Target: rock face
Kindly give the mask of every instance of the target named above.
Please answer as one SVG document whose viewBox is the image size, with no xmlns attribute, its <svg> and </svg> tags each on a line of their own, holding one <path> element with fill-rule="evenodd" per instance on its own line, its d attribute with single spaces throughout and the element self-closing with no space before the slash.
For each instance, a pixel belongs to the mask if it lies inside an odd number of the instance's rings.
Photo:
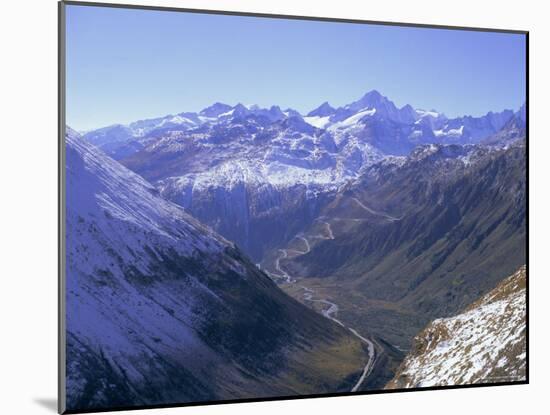
<svg viewBox="0 0 550 415">
<path fill-rule="evenodd" d="M 66 246 L 67 362 L 67 409 L 72 411 L 95 410 L 125 406 L 164 404 L 213 400 L 349 391 L 358 379 L 369 356 L 363 343 L 342 327 L 299 303 L 282 292 L 271 279 L 254 265 L 232 244 L 185 213 L 182 208 L 160 197 L 157 190 L 142 178 L 121 165 L 68 129 L 66 140 L 67 164 Z"/>
<path fill-rule="evenodd" d="M 158 184 L 163 196 L 179 204 L 201 221 L 208 224 L 225 237 L 234 242 L 255 261 L 259 262 L 268 248 L 284 244 L 287 240 L 300 231 L 317 217 L 322 206 L 326 204 L 333 192 L 326 189 L 315 190 L 303 185 L 283 187 L 266 183 L 259 183 L 253 179 L 249 181 L 239 176 L 241 172 L 235 172 L 233 184 L 226 184 L 218 182 L 202 186 L 200 177 L 178 179 L 174 182 L 169 179 Z"/>
<path fill-rule="evenodd" d="M 392 389 L 452 385 L 460 385 L 520 381 L 526 381 L 526 269 L 522 266 L 518 271 L 504 280 L 493 290 L 471 305 L 460 314 L 453 317 L 435 320 L 415 337 L 413 349 L 399 368 L 393 380 L 385 388 Z"/>
<path fill-rule="evenodd" d="M 483 140 L 484 144 L 495 146 L 508 146 L 512 144 L 520 138 L 526 136 L 526 129 L 527 127 L 525 103 L 516 114 L 505 123 L 505 125 L 496 133 Z"/>
</svg>

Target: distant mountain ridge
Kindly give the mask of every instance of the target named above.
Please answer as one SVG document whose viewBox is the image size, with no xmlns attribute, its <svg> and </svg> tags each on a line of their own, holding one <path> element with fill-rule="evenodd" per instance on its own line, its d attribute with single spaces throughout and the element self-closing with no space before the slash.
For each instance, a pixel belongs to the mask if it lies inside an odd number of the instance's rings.
<svg viewBox="0 0 550 415">
<path fill-rule="evenodd" d="M 230 105 L 218 102 L 197 113 L 183 113 L 104 128 L 84 134 L 85 138 L 155 185 L 163 196 L 181 205 L 193 215 L 239 245 L 257 261 L 266 249 L 282 243 L 314 219 L 324 201 L 341 186 L 356 179 L 370 166 L 387 158 L 407 156 L 420 144 L 474 144 L 492 139 L 495 145 L 507 145 L 521 137 L 507 135 L 505 140 L 496 137 L 515 114 L 508 110 L 479 117 L 463 117 L 451 119 L 436 111 L 418 110 L 409 105 L 399 108 L 388 98 L 374 89 L 348 105 L 336 108 L 325 102 L 305 116 L 292 109 L 283 110 L 275 105 L 265 109 L 255 105 Z M 277 221 L 288 224 L 288 229 L 272 227 Z M 266 242 L 265 233 L 272 235 Z"/>
<path fill-rule="evenodd" d="M 196 113 L 186 112 L 155 118 L 136 121 L 126 125 L 117 124 L 85 132 L 84 137 L 94 144 L 105 149 L 109 154 L 117 156 L 115 149 L 124 144 L 135 141 L 157 130 L 192 130 L 207 124 L 217 123 L 223 120 L 252 116 L 260 117 L 269 122 L 274 122 L 289 118 L 301 118 L 315 128 L 334 130 L 345 130 L 368 122 L 370 116 L 374 120 L 384 120 L 409 127 L 405 134 L 412 144 L 435 142 L 475 143 L 496 133 L 516 114 L 525 109 L 525 105 L 516 113 L 510 109 L 495 113 L 491 111 L 480 117 L 465 116 L 448 119 L 445 115 L 434 110 L 427 111 L 414 108 L 408 104 L 399 109 L 390 99 L 373 89 L 352 103 L 336 108 L 325 102 L 315 109 L 304 115 L 290 108 L 283 111 L 276 105 L 264 109 L 256 105 L 246 106 L 240 103 L 234 106 L 218 102 Z M 409 146 L 388 151 L 388 154 L 405 153 L 411 150 Z"/>
</svg>

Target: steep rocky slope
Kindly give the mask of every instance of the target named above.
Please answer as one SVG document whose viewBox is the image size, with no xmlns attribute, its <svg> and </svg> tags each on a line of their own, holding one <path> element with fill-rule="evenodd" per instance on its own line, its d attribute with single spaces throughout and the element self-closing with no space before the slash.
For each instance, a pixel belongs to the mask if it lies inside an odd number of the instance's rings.
<svg viewBox="0 0 550 415">
<path fill-rule="evenodd" d="M 526 269 L 522 266 L 518 271 L 504 280 L 494 289 L 456 316 L 433 321 L 415 337 L 413 349 L 399 368 L 393 380 L 388 383 L 387 389 L 503 382 L 526 381 Z"/>
<path fill-rule="evenodd" d="M 499 131 L 483 140 L 482 142 L 487 145 L 498 146 L 507 146 L 512 144 L 523 137 L 525 137 L 527 132 L 527 118 L 525 103 L 515 115 L 509 119 Z"/>
<path fill-rule="evenodd" d="M 367 347 L 347 330 L 285 295 L 269 277 L 252 264 L 235 246 L 198 222 L 176 205 L 159 197 L 158 191 L 143 179 L 113 160 L 68 129 L 66 140 L 67 163 L 66 195 L 67 351 L 67 409 L 72 410 L 96 410 L 123 406 L 165 404 L 197 401 L 349 391 L 360 377 L 364 366 L 370 359 Z"/>
</svg>

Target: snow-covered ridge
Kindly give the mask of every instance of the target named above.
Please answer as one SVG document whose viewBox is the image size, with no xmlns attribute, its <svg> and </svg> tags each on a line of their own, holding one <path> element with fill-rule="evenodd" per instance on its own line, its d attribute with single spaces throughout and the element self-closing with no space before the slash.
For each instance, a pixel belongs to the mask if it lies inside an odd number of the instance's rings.
<svg viewBox="0 0 550 415">
<path fill-rule="evenodd" d="M 330 116 L 326 116 L 322 117 L 320 116 L 306 116 L 308 117 L 304 117 L 304 121 L 305 121 L 309 124 L 317 128 L 325 128 L 326 125 L 330 123 Z"/>
<path fill-rule="evenodd" d="M 435 320 L 416 336 L 414 350 L 401 365 L 394 379 L 388 384 L 387 388 L 404 388 L 483 383 L 489 383 L 526 380 L 526 269 L 524 265 L 515 273 L 503 281 L 493 290 L 467 308 L 463 313 L 453 317 Z"/>
<path fill-rule="evenodd" d="M 118 124 L 87 132 L 85 136 L 94 144 L 102 144 L 105 132 L 113 129 L 124 130 L 117 133 L 117 140 L 139 138 L 159 129 L 176 128 L 182 130 L 191 130 L 209 124 L 214 124 L 236 118 L 251 116 L 260 116 L 273 121 L 297 117 L 316 128 L 333 130 L 358 126 L 368 117 L 376 116 L 404 125 L 417 126 L 410 131 L 411 138 L 417 138 L 426 134 L 421 127 L 429 128 L 433 136 L 452 139 L 473 137 L 475 141 L 499 130 L 514 114 L 510 109 L 498 113 L 490 112 L 481 117 L 467 116 L 449 119 L 442 113 L 435 110 L 416 109 L 409 105 L 398 108 L 392 101 L 374 89 L 356 101 L 342 107 L 333 108 L 327 101 L 305 115 L 291 108 L 282 111 L 278 106 L 274 105 L 269 108 L 262 108 L 257 105 L 244 105 L 240 103 L 234 106 L 218 102 L 202 110 L 198 113 L 186 112 L 155 118 L 136 121 L 126 125 Z"/>
<path fill-rule="evenodd" d="M 196 250 L 219 251 L 231 244 L 198 222 L 180 207 L 160 197 L 157 189 L 138 175 L 116 162 L 81 137 L 73 130 L 68 127 L 66 136 L 67 180 L 67 213 L 69 217 L 75 216 L 79 220 L 93 220 L 106 236 L 111 233 L 109 218 L 113 218 L 148 233 L 169 240 L 184 253 L 191 254 Z M 97 217 L 97 211 L 103 211 L 104 217 Z M 121 236 L 113 231 L 112 236 L 116 239 Z"/>
</svg>

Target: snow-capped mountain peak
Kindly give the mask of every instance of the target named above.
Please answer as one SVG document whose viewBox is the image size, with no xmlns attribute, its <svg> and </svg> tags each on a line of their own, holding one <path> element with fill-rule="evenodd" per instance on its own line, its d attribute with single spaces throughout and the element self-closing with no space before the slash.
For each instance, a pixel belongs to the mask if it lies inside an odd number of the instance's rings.
<svg viewBox="0 0 550 415">
<path fill-rule="evenodd" d="M 318 107 L 311 111 L 307 114 L 307 117 L 326 117 L 332 115 L 337 110 L 331 106 L 326 100 L 324 103 L 323 103 Z"/>
<path fill-rule="evenodd" d="M 343 107 L 352 111 L 359 111 L 366 108 L 378 108 L 389 105 L 393 105 L 393 103 L 386 97 L 382 95 L 379 91 L 375 90 L 371 90 L 363 95 L 359 100 L 355 101 Z"/>
<path fill-rule="evenodd" d="M 218 102 L 210 106 L 201 110 L 199 114 L 206 117 L 218 117 L 218 116 L 231 110 L 232 108 L 230 105 Z"/>
</svg>

